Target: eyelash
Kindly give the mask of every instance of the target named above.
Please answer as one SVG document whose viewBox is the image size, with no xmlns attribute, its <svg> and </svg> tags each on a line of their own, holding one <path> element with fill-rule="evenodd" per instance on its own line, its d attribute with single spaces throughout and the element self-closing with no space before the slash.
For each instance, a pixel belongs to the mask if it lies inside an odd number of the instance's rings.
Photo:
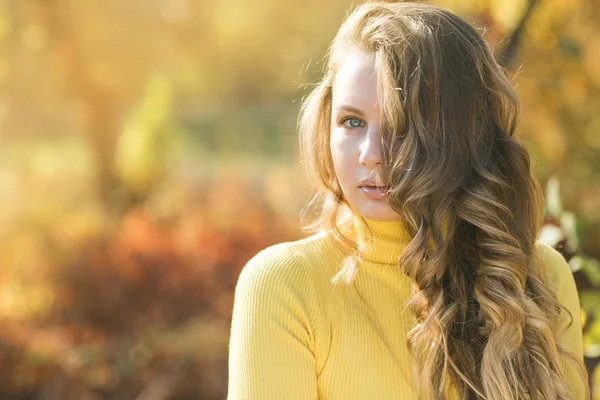
<svg viewBox="0 0 600 400">
<path fill-rule="evenodd" d="M 364 125 L 364 121 L 362 119 L 355 117 L 346 117 L 340 121 L 340 125 L 341 125 L 349 129 L 354 129 L 362 127 L 364 127 L 364 126 L 360 126 L 356 127 L 348 126 L 349 127 L 344 126 L 344 124 L 346 121 L 354 119 L 359 121 Z"/>
</svg>

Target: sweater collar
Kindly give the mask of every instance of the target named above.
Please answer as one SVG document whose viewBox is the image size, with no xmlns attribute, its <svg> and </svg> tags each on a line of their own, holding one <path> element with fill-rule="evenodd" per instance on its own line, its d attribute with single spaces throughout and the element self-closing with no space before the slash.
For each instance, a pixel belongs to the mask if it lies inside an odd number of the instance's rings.
<svg viewBox="0 0 600 400">
<path fill-rule="evenodd" d="M 373 220 L 358 216 L 352 216 L 353 231 L 350 236 L 355 240 L 359 246 L 361 258 L 362 260 L 378 264 L 396 264 L 400 256 L 411 240 L 411 239 L 405 230 L 401 221 L 381 221 Z"/>
</svg>

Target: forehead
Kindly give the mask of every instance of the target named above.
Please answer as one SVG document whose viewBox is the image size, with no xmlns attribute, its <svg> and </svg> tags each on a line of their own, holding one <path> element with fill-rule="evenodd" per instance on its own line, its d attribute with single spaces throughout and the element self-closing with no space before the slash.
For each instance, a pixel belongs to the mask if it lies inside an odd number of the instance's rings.
<svg viewBox="0 0 600 400">
<path fill-rule="evenodd" d="M 345 55 L 338 65 L 332 85 L 332 102 L 334 107 L 344 104 L 359 107 L 365 110 L 376 107 L 377 99 L 377 81 L 375 71 L 375 66 L 373 58 L 357 50 L 354 50 Z"/>
</svg>

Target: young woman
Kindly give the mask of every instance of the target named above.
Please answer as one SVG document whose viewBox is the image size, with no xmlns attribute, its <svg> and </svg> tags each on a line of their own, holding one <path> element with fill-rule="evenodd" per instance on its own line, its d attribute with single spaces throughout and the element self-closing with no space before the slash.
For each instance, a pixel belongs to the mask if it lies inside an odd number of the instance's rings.
<svg viewBox="0 0 600 400">
<path fill-rule="evenodd" d="M 541 189 L 531 173 L 529 153 L 514 135 L 518 117 L 519 101 L 505 73 L 480 35 L 468 22 L 437 6 L 406 3 L 367 3 L 356 8 L 343 23 L 330 48 L 326 74 L 304 102 L 299 120 L 303 160 L 311 179 L 318 190 L 309 205 L 319 207 L 313 235 L 301 240 L 273 245 L 256 254 L 242 270 L 235 293 L 230 342 L 228 399 L 311 399 L 344 400 L 353 399 L 589 399 L 588 376 L 583 364 L 583 340 L 577 289 L 568 264 L 556 250 L 537 240 L 541 227 L 543 205 Z"/>
</svg>

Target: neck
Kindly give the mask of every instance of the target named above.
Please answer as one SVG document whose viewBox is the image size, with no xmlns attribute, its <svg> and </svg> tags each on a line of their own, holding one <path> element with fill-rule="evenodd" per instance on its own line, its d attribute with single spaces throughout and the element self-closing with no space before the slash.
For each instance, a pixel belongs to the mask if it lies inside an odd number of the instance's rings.
<svg viewBox="0 0 600 400">
<path fill-rule="evenodd" d="M 352 216 L 352 228 L 349 235 L 359 246 L 361 259 L 372 263 L 389 265 L 397 263 L 399 258 L 411 239 L 407 234 L 401 221 L 379 221 L 357 216 Z"/>
</svg>

